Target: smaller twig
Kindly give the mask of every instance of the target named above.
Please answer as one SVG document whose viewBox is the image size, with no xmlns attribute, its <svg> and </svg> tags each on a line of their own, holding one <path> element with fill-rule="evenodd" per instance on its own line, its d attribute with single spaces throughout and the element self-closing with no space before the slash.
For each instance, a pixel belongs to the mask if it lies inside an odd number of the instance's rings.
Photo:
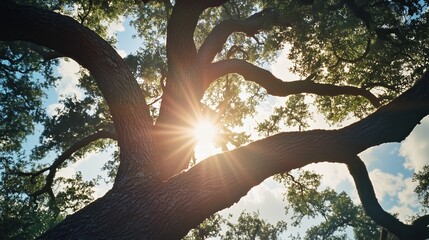
<svg viewBox="0 0 429 240">
<path fill-rule="evenodd" d="M 163 96 L 162 95 L 160 96 L 152 101 L 153 102 L 146 104 L 149 106 L 151 106 L 161 100 Z"/>
</svg>

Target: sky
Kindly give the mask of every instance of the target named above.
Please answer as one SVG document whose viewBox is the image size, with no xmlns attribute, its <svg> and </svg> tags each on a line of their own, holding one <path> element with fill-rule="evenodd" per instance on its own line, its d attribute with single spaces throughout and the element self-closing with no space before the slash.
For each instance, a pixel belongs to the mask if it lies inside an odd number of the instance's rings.
<svg viewBox="0 0 429 240">
<path fill-rule="evenodd" d="M 383 208 L 392 213 L 398 213 L 400 220 L 405 220 L 418 210 L 417 195 L 413 192 L 416 185 L 412 180 L 412 173 L 420 170 L 429 163 L 429 118 L 425 118 L 403 142 L 384 144 L 368 149 L 359 155 L 366 164 L 378 198 Z M 237 217 L 244 210 L 251 211 L 259 211 L 261 217 L 273 223 L 282 220 L 287 220 L 284 208 L 286 204 L 283 200 L 284 187 L 270 178 L 252 189 L 238 203 L 220 212 L 226 215 L 230 213 Z M 77 82 L 76 74 L 79 70 L 79 65 L 72 60 L 61 60 L 56 72 L 63 78 L 49 94 L 47 105 L 48 112 L 52 114 L 56 108 L 61 108 L 60 104 L 56 103 L 62 96 L 75 95 L 78 99 L 83 97 L 82 91 L 76 86 Z M 303 169 L 311 170 L 323 175 L 322 186 L 332 188 L 338 191 L 345 191 L 350 195 L 355 203 L 359 203 L 353 181 L 345 165 L 329 163 L 310 164 Z M 71 176 L 80 170 L 85 178 L 92 178 L 94 172 L 98 172 L 106 160 L 110 159 L 112 151 L 108 150 L 107 152 L 93 153 L 62 170 L 58 171 L 58 176 Z M 136 51 L 139 47 L 140 40 L 130 38 L 135 32 L 128 24 L 126 18 L 119 21 L 109 26 L 109 34 L 117 34 L 118 39 L 117 50 L 121 57 Z M 275 76 L 285 81 L 300 79 L 290 73 L 288 69 L 293 64 L 287 59 L 288 45 L 279 54 L 277 60 L 268 66 Z M 246 120 L 246 128 L 252 130 L 258 122 L 268 117 L 272 112 L 273 106 L 281 105 L 284 99 L 277 97 L 270 97 L 267 101 L 258 106 L 259 117 Z M 332 129 L 333 127 L 325 123 L 323 116 L 317 114 L 310 123 L 311 129 Z M 100 197 L 107 191 L 110 186 L 103 183 L 95 189 L 95 196 Z M 308 220 L 300 228 L 288 229 L 292 232 L 302 232 L 316 222 Z M 354 121 L 356 119 L 350 119 L 345 125 Z"/>
</svg>

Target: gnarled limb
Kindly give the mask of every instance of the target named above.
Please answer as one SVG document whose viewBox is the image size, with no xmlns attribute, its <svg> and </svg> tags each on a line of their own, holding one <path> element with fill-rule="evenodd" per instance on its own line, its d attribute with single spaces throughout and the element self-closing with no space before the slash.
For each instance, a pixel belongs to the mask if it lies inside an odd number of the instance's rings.
<svg viewBox="0 0 429 240">
<path fill-rule="evenodd" d="M 345 163 L 344 161 L 370 147 L 388 142 L 398 142 L 404 139 L 419 122 L 422 118 L 429 114 L 429 73 L 425 75 L 415 86 L 387 105 L 380 108 L 372 115 L 347 127 L 337 130 L 316 130 L 304 132 L 281 133 L 252 143 L 243 147 L 207 158 L 191 168 L 172 177 L 165 182 L 151 185 L 141 181 L 129 182 L 125 192 L 114 188 L 104 196 L 77 213 L 67 218 L 53 231 L 48 232 L 42 239 L 60 239 L 78 237 L 90 239 L 108 237 L 135 239 L 179 239 L 210 215 L 235 203 L 253 187 L 274 174 L 281 173 L 313 163 L 325 161 Z M 99 223 L 86 228 L 82 225 L 82 220 Z M 121 220 L 130 222 L 123 228 L 118 228 L 116 223 Z M 116 221 L 108 221 L 114 213 Z M 136 222 L 145 222 L 143 227 Z M 78 230 L 84 227 L 86 232 Z M 170 219 L 167 225 L 165 219 Z"/>
<path fill-rule="evenodd" d="M 183 199 L 185 202 L 179 202 L 180 210 L 180 217 L 171 212 L 160 217 L 174 217 L 180 227 L 191 229 L 208 216 L 235 203 L 252 188 L 268 177 L 313 163 L 326 161 L 344 163 L 350 156 L 354 156 L 370 147 L 389 142 L 401 142 L 423 118 L 429 114 L 429 73 L 426 73 L 423 77 L 415 86 L 387 105 L 379 108 L 376 112 L 364 119 L 344 128 L 337 130 L 316 130 L 300 132 L 281 133 L 249 144 L 243 147 L 207 158 L 186 171 L 179 174 L 169 179 L 164 187 L 173 199 Z M 191 199 L 184 197 L 190 195 L 194 196 Z M 176 231 L 180 232 L 180 228 L 171 230 Z M 173 222 L 172 226 L 176 226 Z"/>
<path fill-rule="evenodd" d="M 46 177 L 45 183 L 43 187 L 30 195 L 35 198 L 39 196 L 44 193 L 48 193 L 51 198 L 52 199 L 56 198 L 55 197 L 52 190 L 52 185 L 57 171 L 60 166 L 69 158 L 76 152 L 84 147 L 97 140 L 102 139 L 108 138 L 110 139 L 117 140 L 116 133 L 109 131 L 99 131 L 86 137 L 76 142 L 60 155 L 59 155 L 51 165 L 38 171 L 30 173 L 24 172 L 17 172 L 18 175 L 25 176 L 31 176 L 31 182 L 34 182 L 34 179 L 42 174 L 47 171 L 50 171 Z"/>
<path fill-rule="evenodd" d="M 222 47 L 225 43 L 229 36 L 235 32 L 243 32 L 249 36 L 253 36 L 261 30 L 267 28 L 272 28 L 273 26 L 280 25 L 286 26 L 290 24 L 285 22 L 281 22 L 279 18 L 279 14 L 273 9 L 265 9 L 257 13 L 244 20 L 227 20 L 222 22 L 213 28 L 201 46 L 198 52 L 198 57 L 202 63 L 208 63 L 212 62 L 217 53 L 221 51 Z"/>
<path fill-rule="evenodd" d="M 234 73 L 242 75 L 245 79 L 245 80 L 254 82 L 265 88 L 268 94 L 275 96 L 285 96 L 302 93 L 311 93 L 323 96 L 329 96 L 346 95 L 361 96 L 367 99 L 375 107 L 380 107 L 380 100 L 367 89 L 350 86 L 340 86 L 329 84 L 316 83 L 310 80 L 302 80 L 285 82 L 277 78 L 270 72 L 245 61 L 236 59 L 231 59 L 229 60 L 224 60 L 211 64 L 206 77 L 207 85 L 216 79 L 227 74 Z"/>
<path fill-rule="evenodd" d="M 376 223 L 401 239 L 426 239 L 429 237 L 428 216 L 423 217 L 417 220 L 411 225 L 406 225 L 387 212 L 382 209 L 377 199 L 365 165 L 358 156 L 354 156 L 353 158 L 346 161 L 349 170 L 355 182 L 359 197 L 366 212 Z M 424 224 L 418 224 L 421 220 Z"/>
<path fill-rule="evenodd" d="M 154 161 L 150 131 L 152 122 L 146 102 L 137 82 L 123 60 L 109 43 L 105 41 L 92 31 L 71 18 L 60 14 L 29 6 L 22 6 L 10 1 L 1 1 L 0 6 L 0 40 L 14 41 L 19 40 L 31 42 L 51 49 L 75 60 L 90 71 L 103 95 L 108 105 L 113 118 L 118 138 L 118 144 L 121 149 L 121 161 L 117 175 L 117 179 L 133 178 L 137 176 L 144 176 L 150 178 L 155 177 L 159 174 L 158 167 Z"/>
<path fill-rule="evenodd" d="M 172 13 L 168 22 L 167 31 L 167 53 L 168 71 L 161 104 L 159 116 L 156 123 L 154 134 L 158 140 L 157 149 L 161 164 L 161 176 L 165 179 L 174 175 L 187 168 L 192 155 L 195 142 L 190 133 L 197 120 L 200 110 L 200 101 L 205 91 L 200 77 L 202 68 L 198 60 L 196 46 L 193 38 L 195 29 L 200 15 L 205 9 L 222 4 L 225 1 L 221 0 L 212 1 L 208 0 L 199 1 L 193 0 L 182 0 L 176 2 L 172 9 Z"/>
</svg>

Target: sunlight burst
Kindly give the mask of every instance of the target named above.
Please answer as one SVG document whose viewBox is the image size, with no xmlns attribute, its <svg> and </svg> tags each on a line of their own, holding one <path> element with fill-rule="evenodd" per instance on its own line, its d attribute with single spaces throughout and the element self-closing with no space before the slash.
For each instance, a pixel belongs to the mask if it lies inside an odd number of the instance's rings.
<svg viewBox="0 0 429 240">
<path fill-rule="evenodd" d="M 216 135 L 216 130 L 215 126 L 211 122 L 207 120 L 204 120 L 199 122 L 196 126 L 194 130 L 194 137 L 197 143 L 197 144 L 201 144 L 205 145 L 214 144 L 214 142 Z"/>
<path fill-rule="evenodd" d="M 209 156 L 215 154 L 216 150 L 215 146 L 215 142 L 217 135 L 217 131 L 215 125 L 210 121 L 205 119 L 196 124 L 195 128 L 193 130 L 193 135 L 196 142 L 195 153 L 197 159 L 200 160 Z"/>
</svg>

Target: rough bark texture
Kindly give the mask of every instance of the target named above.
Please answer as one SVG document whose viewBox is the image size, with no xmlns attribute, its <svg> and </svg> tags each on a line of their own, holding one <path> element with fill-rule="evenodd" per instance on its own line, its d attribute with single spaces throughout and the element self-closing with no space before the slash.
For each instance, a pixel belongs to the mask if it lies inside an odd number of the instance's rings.
<svg viewBox="0 0 429 240">
<path fill-rule="evenodd" d="M 167 45 L 169 69 L 166 88 L 162 103 L 160 116 L 155 126 L 149 116 L 148 109 L 138 85 L 127 67 L 112 47 L 94 33 L 68 17 L 31 7 L 25 7 L 4 1 L 0 3 L 0 40 L 23 40 L 47 47 L 73 59 L 90 71 L 107 101 L 114 119 L 116 135 L 121 151 L 119 172 L 114 186 L 106 195 L 77 212 L 43 235 L 40 239 L 178 239 L 210 215 L 235 203 L 253 187 L 274 174 L 287 171 L 313 163 L 326 161 L 348 163 L 360 194 L 366 195 L 365 173 L 353 164 L 357 154 L 370 147 L 389 142 L 399 142 L 407 136 L 423 117 L 429 114 L 429 73 L 425 75 L 415 86 L 387 105 L 379 108 L 375 113 L 360 121 L 339 130 L 316 130 L 304 132 L 281 133 L 252 143 L 246 146 L 213 156 L 185 171 L 179 172 L 187 167 L 192 143 L 186 144 L 189 139 L 180 135 L 180 129 L 188 127 L 191 123 L 182 115 L 198 113 L 198 102 L 208 86 L 201 78 L 201 71 L 218 65 L 210 65 L 211 59 L 221 44 L 234 29 L 224 32 L 217 28 L 209 35 L 213 42 L 220 33 L 219 42 L 209 48 L 209 41 L 203 46 L 199 57 L 192 37 L 198 17 L 205 8 L 219 5 L 225 1 L 187 1 L 176 1 L 169 24 Z M 235 71 L 271 90 L 270 81 L 279 82 L 258 69 L 250 75 L 238 67 L 234 70 L 218 71 L 218 76 Z M 400 223 L 390 223 L 376 217 L 373 219 L 390 231 L 393 227 L 399 236 L 409 236 L 410 226 Z M 368 211 L 380 211 L 373 198 L 363 204 Z M 429 237 L 429 229 L 422 227 L 423 233 L 417 237 Z M 284 91 L 293 88 L 293 84 L 285 84 Z M 326 95 L 335 95 L 327 87 Z M 267 13 L 261 19 L 273 17 Z M 256 24 L 252 30 L 264 27 Z M 303 89 L 318 86 L 311 84 Z M 312 92 L 301 89 L 295 92 Z M 235 23 L 239 31 L 242 25 Z M 268 83 L 263 82 L 261 78 L 267 78 Z"/>
</svg>

